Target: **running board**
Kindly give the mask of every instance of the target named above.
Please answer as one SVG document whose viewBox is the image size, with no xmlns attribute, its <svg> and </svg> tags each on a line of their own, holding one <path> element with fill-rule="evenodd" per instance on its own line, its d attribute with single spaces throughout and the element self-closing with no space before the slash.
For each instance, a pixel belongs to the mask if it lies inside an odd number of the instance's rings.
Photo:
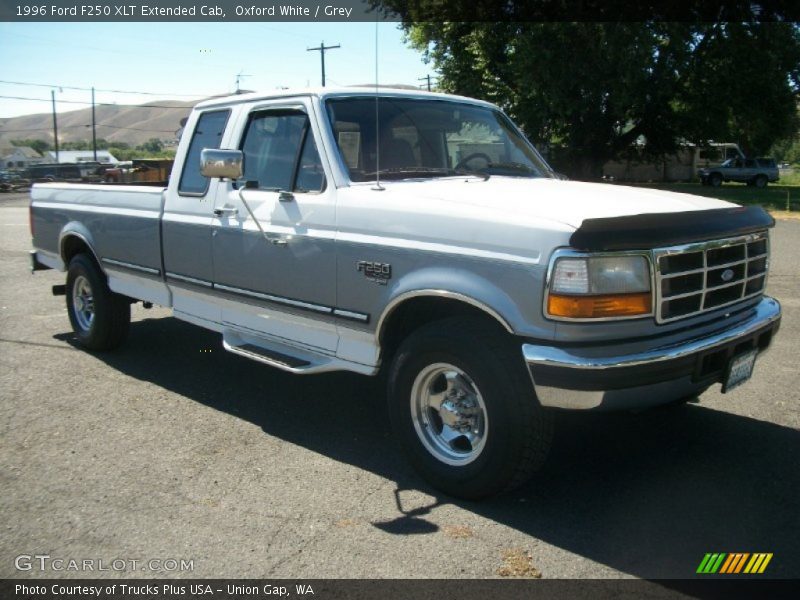
<svg viewBox="0 0 800 600">
<path fill-rule="evenodd" d="M 346 369 L 345 365 L 336 358 L 297 348 L 286 344 L 226 328 L 223 332 L 223 345 L 224 349 L 234 354 L 296 374 L 311 374 Z"/>
</svg>

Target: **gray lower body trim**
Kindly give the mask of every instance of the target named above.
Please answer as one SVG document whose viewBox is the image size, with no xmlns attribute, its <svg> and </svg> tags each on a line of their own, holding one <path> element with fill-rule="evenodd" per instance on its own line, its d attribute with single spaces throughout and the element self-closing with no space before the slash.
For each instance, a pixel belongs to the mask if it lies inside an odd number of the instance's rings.
<svg viewBox="0 0 800 600">
<path fill-rule="evenodd" d="M 365 323 L 369 323 L 369 315 L 362 313 L 340 309 L 334 309 L 334 314 L 339 317 L 360 322 Z"/>
<path fill-rule="evenodd" d="M 117 260 L 108 258 L 102 258 L 101 261 L 113 267 L 118 267 L 139 272 L 145 273 L 156 276 L 160 276 L 161 272 L 159 269 Z"/>
<path fill-rule="evenodd" d="M 180 282 L 198 286 L 204 288 L 235 295 L 312 312 L 319 314 L 330 315 L 363 323 L 369 323 L 370 315 L 307 302 L 290 298 L 268 294 L 212 282 L 170 272 L 166 272 L 166 278 Z"/>
<path fill-rule="evenodd" d="M 213 288 L 213 283 L 209 281 L 198 279 L 191 277 L 170 272 L 167 272 L 166 275 L 167 279 L 175 280 L 181 282 L 199 286 L 206 288 Z"/>
<path fill-rule="evenodd" d="M 329 314 L 333 313 L 333 308 L 283 297 L 271 295 L 244 289 L 218 284 L 213 284 L 214 289 L 266 301 L 325 314 Z"/>
</svg>

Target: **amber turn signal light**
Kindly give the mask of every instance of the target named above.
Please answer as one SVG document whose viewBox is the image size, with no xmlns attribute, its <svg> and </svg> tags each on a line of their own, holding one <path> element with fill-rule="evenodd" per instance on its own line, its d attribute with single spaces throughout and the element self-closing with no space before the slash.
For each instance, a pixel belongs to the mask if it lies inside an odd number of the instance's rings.
<svg viewBox="0 0 800 600">
<path fill-rule="evenodd" d="M 651 313 L 651 295 L 649 291 L 644 293 L 600 295 L 563 295 L 551 294 L 548 299 L 548 312 L 550 316 L 568 318 L 600 318 L 645 315 Z"/>
</svg>

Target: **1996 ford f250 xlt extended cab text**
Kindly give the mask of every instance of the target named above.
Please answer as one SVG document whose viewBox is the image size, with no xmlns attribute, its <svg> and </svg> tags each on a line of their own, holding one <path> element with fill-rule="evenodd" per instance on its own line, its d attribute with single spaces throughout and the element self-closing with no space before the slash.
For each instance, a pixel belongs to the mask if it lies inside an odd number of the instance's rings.
<svg viewBox="0 0 800 600">
<path fill-rule="evenodd" d="M 779 302 L 765 296 L 772 218 L 761 209 L 682 194 L 562 180 L 558 178 L 512 122 L 494 105 L 462 97 L 402 91 L 328 88 L 315 91 L 250 94 L 202 102 L 191 112 L 167 188 L 65 184 L 36 184 L 31 193 L 32 267 L 67 271 L 66 296 L 70 321 L 79 341 L 90 350 L 107 350 L 121 343 L 128 329 L 132 301 L 171 306 L 176 317 L 221 333 L 226 350 L 296 374 L 346 370 L 366 375 L 387 374 L 390 419 L 403 448 L 418 471 L 437 488 L 459 497 L 478 498 L 519 485 L 543 462 L 551 439 L 553 409 L 628 409 L 692 398 L 719 382 L 726 392 L 749 378 L 757 356 L 768 347 L 781 319 Z"/>
</svg>

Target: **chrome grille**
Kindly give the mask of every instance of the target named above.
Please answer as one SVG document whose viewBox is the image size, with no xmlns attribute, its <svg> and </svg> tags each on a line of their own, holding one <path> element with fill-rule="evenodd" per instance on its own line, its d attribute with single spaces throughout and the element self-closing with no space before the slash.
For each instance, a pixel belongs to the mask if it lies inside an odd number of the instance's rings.
<svg viewBox="0 0 800 600">
<path fill-rule="evenodd" d="M 662 323 L 684 318 L 727 306 L 763 293 L 766 282 L 769 253 L 768 233 L 763 232 L 744 236 L 654 250 L 654 263 L 656 267 L 656 321 Z"/>
</svg>

